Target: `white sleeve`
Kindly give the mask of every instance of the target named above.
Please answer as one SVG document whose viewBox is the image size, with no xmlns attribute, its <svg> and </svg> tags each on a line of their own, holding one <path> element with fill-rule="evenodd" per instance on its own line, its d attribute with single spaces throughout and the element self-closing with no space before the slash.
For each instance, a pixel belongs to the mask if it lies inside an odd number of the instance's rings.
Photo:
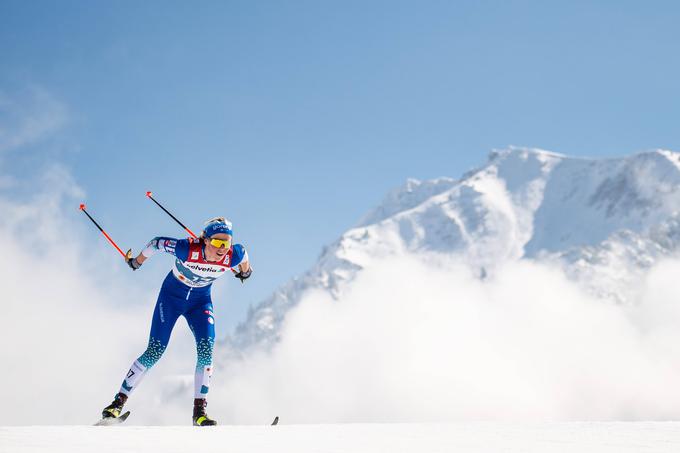
<svg viewBox="0 0 680 453">
<path fill-rule="evenodd" d="M 157 237 L 148 242 L 146 246 L 141 252 L 141 254 L 146 258 L 148 258 L 152 256 L 156 253 L 158 252 L 158 246 L 159 238 Z"/>
</svg>

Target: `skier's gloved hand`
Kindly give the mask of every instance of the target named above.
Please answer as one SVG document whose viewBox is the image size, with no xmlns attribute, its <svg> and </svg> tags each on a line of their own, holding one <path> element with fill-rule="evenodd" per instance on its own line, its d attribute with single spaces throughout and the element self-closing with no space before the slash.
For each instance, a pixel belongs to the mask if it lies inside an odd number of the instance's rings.
<svg viewBox="0 0 680 453">
<path fill-rule="evenodd" d="M 137 259 L 133 257 L 125 258 L 128 265 L 133 271 L 138 269 L 142 266 L 141 265 L 137 260 Z"/>
<path fill-rule="evenodd" d="M 237 273 L 233 276 L 236 276 L 234 277 L 240 279 L 242 283 L 247 279 L 249 278 L 252 273 L 252 267 L 251 267 L 246 271 L 241 271 Z"/>
</svg>

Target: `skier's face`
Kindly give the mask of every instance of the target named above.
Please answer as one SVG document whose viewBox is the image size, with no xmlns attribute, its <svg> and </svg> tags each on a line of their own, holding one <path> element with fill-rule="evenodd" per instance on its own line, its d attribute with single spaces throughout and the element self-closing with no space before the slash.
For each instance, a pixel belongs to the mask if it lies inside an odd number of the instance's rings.
<svg viewBox="0 0 680 453">
<path fill-rule="evenodd" d="M 222 245 L 219 247 L 214 246 L 216 245 L 211 244 L 211 239 L 217 239 L 231 242 L 231 236 L 223 233 L 219 233 L 214 235 L 209 238 L 204 239 L 205 245 L 205 249 L 206 259 L 209 261 L 219 261 L 224 258 L 228 251 L 229 247 Z"/>
</svg>

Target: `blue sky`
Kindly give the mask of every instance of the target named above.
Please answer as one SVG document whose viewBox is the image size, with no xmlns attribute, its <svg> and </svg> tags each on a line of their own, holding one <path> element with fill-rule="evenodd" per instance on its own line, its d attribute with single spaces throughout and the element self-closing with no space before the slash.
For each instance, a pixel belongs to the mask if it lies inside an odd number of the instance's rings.
<svg viewBox="0 0 680 453">
<path fill-rule="evenodd" d="M 29 178 L 56 161 L 67 167 L 86 193 L 84 200 L 106 229 L 126 247 L 138 248 L 156 234 L 182 234 L 143 194 L 149 189 L 193 229 L 199 230 L 203 220 L 223 213 L 235 223 L 236 238 L 247 245 L 257 274 L 248 284 L 231 290 L 222 325 L 232 326 L 244 316 L 245 308 L 270 294 L 279 285 L 310 267 L 325 244 L 332 242 L 406 178 L 456 177 L 484 162 L 490 149 L 514 145 L 532 146 L 578 156 L 614 156 L 652 148 L 680 149 L 677 120 L 680 116 L 680 29 L 680 6 L 675 2 L 404 1 L 178 2 L 29 2 L 0 0 L 0 160 L 3 178 Z M 171 261 L 156 260 L 144 284 L 156 288 Z M 82 240 L 94 247 L 108 247 L 88 228 Z"/>
</svg>

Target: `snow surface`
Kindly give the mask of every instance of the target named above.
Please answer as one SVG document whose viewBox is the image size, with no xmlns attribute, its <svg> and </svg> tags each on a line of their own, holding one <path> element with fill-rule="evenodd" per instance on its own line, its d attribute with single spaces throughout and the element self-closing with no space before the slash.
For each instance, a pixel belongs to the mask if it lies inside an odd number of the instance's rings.
<svg viewBox="0 0 680 453">
<path fill-rule="evenodd" d="M 422 424 L 359 424 L 252 426 L 222 426 L 213 428 L 173 427 L 122 427 L 108 428 L 85 426 L 0 427 L 0 453 L 61 452 L 67 453 L 184 452 L 295 453 L 318 452 L 385 453 L 415 452 L 420 453 L 449 452 L 484 453 L 492 452 L 517 453 L 606 453 L 668 453 L 680 451 L 680 422 L 607 422 L 511 424 L 487 422 L 483 423 Z"/>
</svg>

